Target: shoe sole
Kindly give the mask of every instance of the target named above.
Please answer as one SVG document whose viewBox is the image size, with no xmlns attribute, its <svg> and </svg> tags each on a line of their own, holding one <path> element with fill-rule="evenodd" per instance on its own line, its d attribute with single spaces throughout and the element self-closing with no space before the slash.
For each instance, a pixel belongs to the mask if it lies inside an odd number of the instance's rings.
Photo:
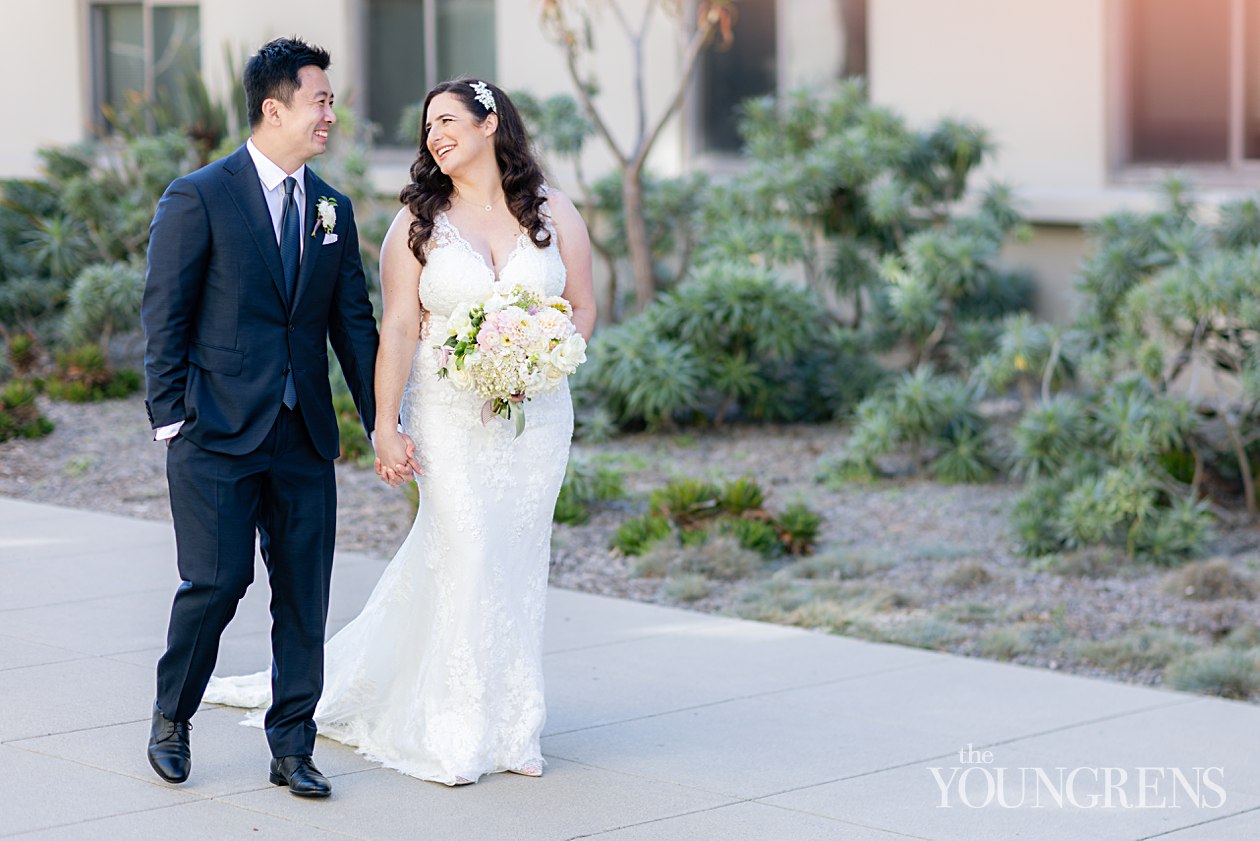
<svg viewBox="0 0 1260 841">
<path fill-rule="evenodd" d="M 330 796 L 331 791 L 325 792 L 304 792 L 295 790 L 290 787 L 290 793 L 296 796 L 310 798 L 324 798 Z M 274 773 L 270 775 L 269 779 L 272 784 L 278 786 L 289 786 L 288 780 L 282 776 Z"/>
</svg>

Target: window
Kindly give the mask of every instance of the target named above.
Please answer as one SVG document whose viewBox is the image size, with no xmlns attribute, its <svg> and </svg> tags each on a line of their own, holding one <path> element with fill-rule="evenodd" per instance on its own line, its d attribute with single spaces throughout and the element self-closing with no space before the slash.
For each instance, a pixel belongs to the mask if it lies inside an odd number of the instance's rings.
<svg viewBox="0 0 1260 841">
<path fill-rule="evenodd" d="M 843 54 L 842 74 L 846 77 L 858 76 L 865 77 L 867 73 L 867 10 L 868 0 L 838 0 L 842 32 Z"/>
<path fill-rule="evenodd" d="M 742 0 L 734 6 L 736 15 L 730 45 L 713 44 L 701 57 L 697 75 L 695 117 L 700 151 L 722 155 L 737 153 L 741 146 L 738 129 L 740 103 L 749 98 L 777 93 L 782 79 L 808 79 L 810 83 L 836 77 L 865 76 L 867 71 L 867 0 L 827 0 L 825 10 L 821 1 L 809 4 L 761 0 Z M 800 54 L 801 49 L 811 52 L 806 58 Z"/>
<path fill-rule="evenodd" d="M 366 22 L 366 80 L 368 118 L 382 128 L 381 141 L 403 143 L 405 139 L 395 136 L 405 108 L 421 103 L 428 90 L 442 80 L 466 76 L 495 80 L 495 31 L 494 0 L 368 0 Z M 410 136 L 405 143 L 415 142 Z"/>
<path fill-rule="evenodd" d="M 190 117 L 193 106 L 188 97 L 188 82 L 199 74 L 201 61 L 198 5 L 174 2 L 93 3 L 90 7 L 92 54 L 93 123 L 104 129 L 103 109 L 121 110 L 133 99 L 142 98 L 171 108 L 178 118 Z"/>
<path fill-rule="evenodd" d="M 1238 168 L 1260 161 L 1260 0 L 1127 0 L 1124 7 L 1124 115 L 1122 163 L 1145 165 L 1194 164 Z"/>
<path fill-rule="evenodd" d="M 745 0 L 737 5 L 737 13 L 730 45 L 713 44 L 702 56 L 699 71 L 700 104 L 698 111 L 703 149 L 708 152 L 733 153 L 739 151 L 741 144 L 737 129 L 740 103 L 747 98 L 772 94 L 777 91 L 777 3 L 773 0 Z"/>
</svg>

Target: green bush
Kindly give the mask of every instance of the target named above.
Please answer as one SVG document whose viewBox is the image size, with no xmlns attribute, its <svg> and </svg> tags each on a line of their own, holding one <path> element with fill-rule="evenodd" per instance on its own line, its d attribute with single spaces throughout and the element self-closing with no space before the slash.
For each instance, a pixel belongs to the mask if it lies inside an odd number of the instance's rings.
<svg viewBox="0 0 1260 841">
<path fill-rule="evenodd" d="M 1034 555 L 1094 545 L 1122 546 L 1130 558 L 1140 557 L 1159 563 L 1173 563 L 1201 551 L 1212 521 L 1207 506 L 1190 494 L 1180 495 L 1176 481 L 1160 468 L 1160 455 L 1181 450 L 1191 434 L 1194 422 L 1184 402 L 1156 394 L 1143 380 L 1129 377 L 1116 382 L 1085 400 L 1060 394 L 1028 411 L 1019 421 L 1014 432 L 1013 472 L 1030 478 L 1014 508 L 1014 525 L 1027 554 Z"/>
<path fill-rule="evenodd" d="M 822 523 L 821 516 L 801 503 L 795 503 L 788 506 L 775 519 L 778 535 L 785 551 L 791 555 L 805 555 L 811 553 L 815 548 Z"/>
<path fill-rule="evenodd" d="M 672 533 L 670 523 L 666 518 L 652 514 L 646 514 L 625 521 L 619 526 L 610 545 L 628 556 L 640 555 L 656 542 L 664 539 Z"/>
<path fill-rule="evenodd" d="M 340 458 L 357 463 L 374 458 L 374 450 L 361 422 L 352 397 L 347 390 L 335 391 L 333 398 L 333 407 L 337 419 L 340 447 Z"/>
<path fill-rule="evenodd" d="M 700 419 L 719 424 L 734 419 L 796 422 L 830 420 L 863 394 L 879 373 L 855 336 L 836 327 L 813 292 L 781 283 L 771 270 L 748 263 L 708 263 L 697 268 L 676 289 L 664 295 L 642 313 L 620 325 L 601 331 L 592 342 L 588 360 L 573 381 L 579 404 L 605 407 L 620 426 L 663 426 Z"/>
<path fill-rule="evenodd" d="M 713 590 L 713 586 L 709 579 L 702 575 L 693 573 L 682 573 L 671 577 L 666 580 L 663 589 L 664 594 L 669 598 L 681 602 L 688 603 L 700 600 L 710 595 Z"/>
<path fill-rule="evenodd" d="M 37 342 L 33 334 L 19 333 L 9 337 L 6 350 L 7 361 L 13 372 L 20 377 L 26 377 L 32 375 L 39 358 L 39 351 Z"/>
<path fill-rule="evenodd" d="M 640 574 L 664 575 L 667 567 L 681 565 L 684 570 L 722 578 L 726 576 L 702 559 L 722 556 L 735 543 L 768 559 L 783 554 L 806 554 L 813 551 L 822 522 L 821 517 L 802 504 L 789 505 L 781 514 L 775 515 L 764 507 L 765 493 L 754 479 L 743 477 L 722 483 L 688 478 L 675 479 L 650 493 L 648 514 L 625 521 L 612 543 L 628 555 L 641 554 L 643 546 L 669 534 L 676 535 L 676 540 L 668 542 L 670 547 L 681 546 L 683 560 L 671 560 L 667 563 L 658 557 L 644 558 Z M 737 557 L 734 562 L 741 571 L 747 565 Z M 673 552 L 672 548 L 661 547 L 661 553 Z"/>
<path fill-rule="evenodd" d="M 874 475 L 878 472 L 877 457 L 898 451 L 907 451 L 916 470 L 929 465 L 934 475 L 945 481 L 980 481 L 988 478 L 993 470 L 991 448 L 984 439 L 987 428 L 977 409 L 978 394 L 975 388 L 952 376 L 938 375 L 929 367 L 922 367 L 881 388 L 857 406 L 855 424 L 842 458 L 830 461 L 824 479 L 836 479 L 838 475 Z"/>
<path fill-rule="evenodd" d="M 724 483 L 719 496 L 719 505 L 724 512 L 733 516 L 740 516 L 748 512 L 762 509 L 764 502 L 764 492 L 756 481 L 748 477 L 744 477 Z"/>
<path fill-rule="evenodd" d="M 74 342 L 82 343 L 95 341 L 108 348 L 109 337 L 117 331 L 131 331 L 138 327 L 145 281 L 142 267 L 134 264 L 112 263 L 90 265 L 80 273 L 71 287 L 64 325 L 65 334 Z"/>
<path fill-rule="evenodd" d="M 1073 648 L 1075 654 L 1085 662 L 1114 671 L 1124 671 L 1154 669 L 1163 669 L 1176 659 L 1188 657 L 1203 648 L 1204 643 L 1197 638 L 1173 629 L 1160 626 L 1146 626 L 1128 630 L 1120 636 L 1109 639 L 1085 642 Z"/>
<path fill-rule="evenodd" d="M 767 558 L 773 558 L 783 553 L 784 547 L 774 524 L 765 520 L 736 518 L 723 521 L 722 528 L 736 539 L 740 546 L 758 553 Z"/>
<path fill-rule="evenodd" d="M 54 425 L 41 414 L 36 403 L 36 398 L 39 391 L 37 386 L 30 382 L 22 380 L 10 380 L 0 391 L 0 441 L 18 437 L 31 439 L 45 436 L 53 431 Z"/>
<path fill-rule="evenodd" d="M 649 497 L 649 507 L 652 512 L 667 519 L 680 529 L 686 530 L 695 528 L 705 521 L 718 516 L 721 512 L 720 500 L 722 492 L 717 484 L 701 480 L 683 478 L 671 481 L 663 487 L 652 492 Z"/>
<path fill-rule="evenodd" d="M 1169 686 L 1176 689 L 1242 700 L 1248 700 L 1260 692 L 1260 654 L 1255 650 L 1244 651 L 1231 648 L 1213 648 L 1184 656 L 1170 663 L 1165 672 L 1165 678 Z"/>
<path fill-rule="evenodd" d="M 107 399 L 120 399 L 138 391 L 142 385 L 142 378 L 138 372 L 129 369 L 115 370 L 109 367 L 103 348 L 97 344 L 87 344 L 56 352 L 56 373 L 45 383 L 45 390 L 50 398 L 76 403 L 95 402 Z"/>
</svg>

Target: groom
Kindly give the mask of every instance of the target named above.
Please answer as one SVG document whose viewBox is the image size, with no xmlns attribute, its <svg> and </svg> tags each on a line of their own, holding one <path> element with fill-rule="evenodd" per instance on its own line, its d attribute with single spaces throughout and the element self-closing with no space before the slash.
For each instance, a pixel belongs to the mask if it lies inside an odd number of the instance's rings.
<svg viewBox="0 0 1260 841">
<path fill-rule="evenodd" d="M 305 166 L 325 149 L 335 118 L 327 51 L 286 37 L 266 44 L 247 63 L 243 73 L 252 137 L 232 155 L 173 182 L 162 197 L 152 224 L 142 316 L 146 339 L 147 410 L 158 440 L 166 440 L 168 480 L 181 579 L 171 610 L 166 651 L 157 665 L 157 694 L 148 749 L 149 764 L 167 782 L 184 782 L 191 766 L 189 731 L 216 661 L 220 637 L 252 579 L 256 530 L 272 590 L 273 702 L 264 722 L 272 755 L 270 781 L 308 798 L 328 796 L 331 786 L 311 762 L 316 730 L 313 717 L 323 682 L 323 649 L 335 531 L 336 495 L 333 462 L 340 450 L 328 376 L 327 343 L 330 339 L 361 418 L 370 426 L 375 416 L 372 382 L 378 335 L 366 289 L 351 203 Z"/>
</svg>

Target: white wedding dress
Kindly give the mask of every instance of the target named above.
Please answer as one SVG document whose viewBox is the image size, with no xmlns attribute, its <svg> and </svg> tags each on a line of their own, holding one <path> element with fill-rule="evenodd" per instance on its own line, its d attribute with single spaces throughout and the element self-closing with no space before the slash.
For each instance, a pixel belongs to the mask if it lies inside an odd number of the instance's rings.
<svg viewBox="0 0 1260 841">
<path fill-rule="evenodd" d="M 325 654 L 325 687 L 315 715 L 320 734 L 356 747 L 361 754 L 408 775 L 452 785 L 502 770 L 541 772 L 540 735 L 545 721 L 541 648 L 553 508 L 564 476 L 573 427 L 573 411 L 567 384 L 525 403 L 527 422 L 523 434 L 514 440 L 514 423 L 495 417 L 484 427 L 480 419 L 482 399 L 439 378 L 433 346 L 444 340 L 446 319 L 458 305 L 482 299 L 498 285 L 524 284 L 548 295 L 560 295 L 567 275 L 549 222 L 553 243 L 540 250 L 523 233 L 498 277 L 442 212 L 437 217 L 419 290 L 426 319 L 402 402 L 402 423 L 415 442 L 424 473 L 418 477 L 420 504 L 415 523 L 358 616 L 327 642 Z M 212 680 L 204 697 L 210 703 L 259 708 L 270 704 L 270 671 Z M 262 726 L 262 708 L 248 715 L 246 723 Z"/>
</svg>

